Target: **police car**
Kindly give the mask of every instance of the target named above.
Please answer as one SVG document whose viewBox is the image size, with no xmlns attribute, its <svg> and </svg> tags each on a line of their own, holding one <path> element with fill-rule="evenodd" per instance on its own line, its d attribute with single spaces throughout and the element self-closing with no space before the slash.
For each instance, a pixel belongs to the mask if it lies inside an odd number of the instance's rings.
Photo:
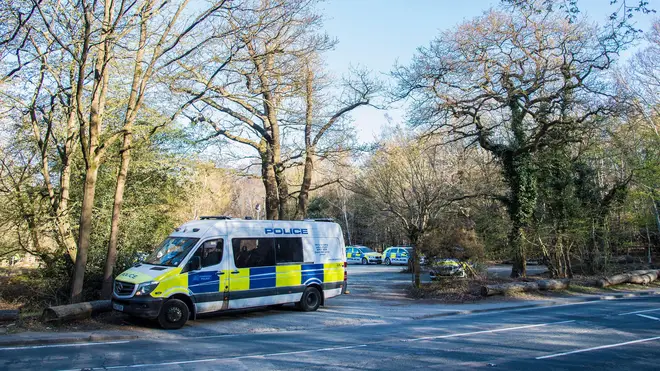
<svg viewBox="0 0 660 371">
<path fill-rule="evenodd" d="M 159 247 L 141 263 L 118 275 L 115 280 L 112 304 L 114 310 L 140 317 L 156 319 L 163 328 L 174 329 L 182 327 L 189 318 L 195 319 L 198 314 L 245 308 L 294 303 L 303 311 L 314 311 L 328 299 L 346 292 L 347 277 L 345 248 L 341 229 L 338 224 L 325 220 L 289 221 L 261 221 L 236 219 L 221 217 L 204 217 L 184 224 L 167 237 Z"/>
<path fill-rule="evenodd" d="M 409 260 L 412 256 L 412 247 L 394 246 L 388 248 L 384 251 L 382 255 L 384 259 L 384 263 L 387 265 L 398 264 L 403 265 L 407 265 Z"/>
<path fill-rule="evenodd" d="M 466 267 L 467 263 L 462 262 L 457 259 L 439 259 L 433 263 L 429 271 L 431 280 L 435 280 L 442 276 L 449 276 L 466 277 Z"/>
<path fill-rule="evenodd" d="M 413 255 L 413 247 L 407 246 L 394 246 L 388 248 L 383 252 L 382 256 L 386 265 L 407 265 L 412 257 Z M 426 264 L 426 259 L 424 255 L 420 253 L 419 259 L 421 265 Z"/>
<path fill-rule="evenodd" d="M 380 264 L 382 263 L 382 255 L 376 252 L 370 248 L 365 246 L 346 246 L 346 259 L 348 263 L 359 263 L 365 265 L 373 263 Z"/>
</svg>

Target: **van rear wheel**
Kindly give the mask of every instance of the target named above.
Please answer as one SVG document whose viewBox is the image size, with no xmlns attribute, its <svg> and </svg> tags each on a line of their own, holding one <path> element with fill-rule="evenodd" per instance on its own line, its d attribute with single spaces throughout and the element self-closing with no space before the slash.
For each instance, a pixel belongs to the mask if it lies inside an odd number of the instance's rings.
<svg viewBox="0 0 660 371">
<path fill-rule="evenodd" d="M 299 303 L 298 304 L 298 308 L 302 311 L 308 312 L 311 311 L 316 311 L 319 307 L 321 303 L 321 294 L 317 288 L 313 287 L 307 287 L 304 292 Z"/>
<path fill-rule="evenodd" d="M 179 329 L 186 323 L 189 317 L 190 313 L 188 306 L 182 301 L 178 299 L 168 299 L 163 305 L 157 319 L 161 327 L 165 329 Z"/>
</svg>

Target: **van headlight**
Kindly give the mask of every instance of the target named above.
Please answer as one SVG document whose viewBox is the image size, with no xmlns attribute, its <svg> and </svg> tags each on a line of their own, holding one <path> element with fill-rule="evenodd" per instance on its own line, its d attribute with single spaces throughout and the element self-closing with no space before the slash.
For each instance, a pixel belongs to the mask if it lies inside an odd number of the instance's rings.
<svg viewBox="0 0 660 371">
<path fill-rule="evenodd" d="M 148 282 L 139 284 L 135 294 L 135 296 L 144 296 L 148 295 L 158 286 L 159 282 L 157 281 L 151 281 L 153 282 Z"/>
</svg>

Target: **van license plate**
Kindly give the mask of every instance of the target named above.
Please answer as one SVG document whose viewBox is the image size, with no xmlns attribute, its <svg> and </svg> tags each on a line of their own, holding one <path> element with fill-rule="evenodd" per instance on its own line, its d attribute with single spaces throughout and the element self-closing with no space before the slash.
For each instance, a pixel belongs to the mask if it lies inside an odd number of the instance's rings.
<svg viewBox="0 0 660 371">
<path fill-rule="evenodd" d="M 113 303 L 112 305 L 113 309 L 119 311 L 123 311 L 124 308 L 123 305 L 118 305 L 120 304 Z"/>
</svg>

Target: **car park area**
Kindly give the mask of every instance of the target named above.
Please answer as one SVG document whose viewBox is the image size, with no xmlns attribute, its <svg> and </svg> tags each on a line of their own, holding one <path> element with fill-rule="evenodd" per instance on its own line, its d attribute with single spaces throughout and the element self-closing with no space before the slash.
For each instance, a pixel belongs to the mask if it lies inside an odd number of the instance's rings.
<svg viewBox="0 0 660 371">
<path fill-rule="evenodd" d="M 178 331 L 167 331 L 154 327 L 140 327 L 135 338 L 109 341 L 95 341 L 78 344 L 64 344 L 15 347 L 0 347 L 0 368 L 10 370 L 43 369 L 142 369 L 151 370 L 174 369 L 284 369 L 295 368 L 318 369 L 406 369 L 495 367 L 499 369 L 573 369 L 587 363 L 596 369 L 654 369 L 660 352 L 658 331 L 659 297 L 641 297 L 618 300 L 564 301 L 554 306 L 534 301 L 447 305 L 430 301 L 408 299 L 404 293 L 411 276 L 401 272 L 401 267 L 370 265 L 349 266 L 349 294 L 335 298 L 317 312 L 299 312 L 290 307 L 256 309 L 210 317 L 190 322 Z"/>
</svg>

